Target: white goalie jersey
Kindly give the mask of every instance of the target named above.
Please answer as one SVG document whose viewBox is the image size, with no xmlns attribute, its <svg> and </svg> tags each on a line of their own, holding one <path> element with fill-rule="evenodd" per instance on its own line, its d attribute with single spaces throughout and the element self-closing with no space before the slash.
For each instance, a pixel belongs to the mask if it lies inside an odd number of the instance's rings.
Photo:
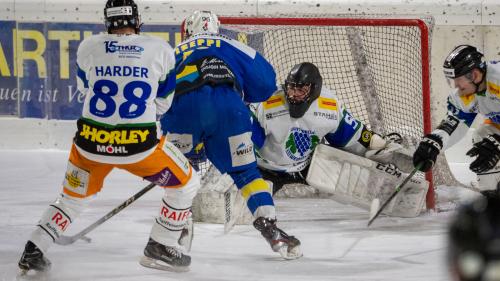
<svg viewBox="0 0 500 281">
<path fill-rule="evenodd" d="M 338 99 L 333 91 L 323 87 L 319 96 L 311 105 L 302 118 L 291 118 L 285 98 L 284 90 L 279 90 L 265 102 L 253 105 L 253 110 L 257 120 L 253 125 L 253 138 L 257 148 L 257 161 L 259 166 L 271 170 L 289 172 L 295 172 L 303 170 L 310 162 L 314 149 L 320 142 L 324 138 L 333 146 L 361 155 L 365 152 L 369 144 L 372 134 L 361 121 L 354 118 Z"/>
<path fill-rule="evenodd" d="M 78 121 L 78 131 L 75 137 L 75 143 L 78 151 L 91 160 L 102 162 L 119 164 L 136 162 L 150 154 L 157 144 L 160 133 L 156 123 L 156 115 L 165 113 L 170 106 L 175 88 L 175 60 L 173 50 L 164 40 L 152 36 L 138 35 L 99 34 L 90 37 L 81 42 L 77 52 L 78 76 L 78 89 L 86 95 L 83 107 L 82 117 Z"/>
<path fill-rule="evenodd" d="M 286 172 L 295 172 L 302 171 L 306 166 L 310 165 L 306 181 L 311 186 L 324 193 L 333 195 L 332 199 L 368 209 L 372 200 L 376 198 L 384 200 L 393 192 L 397 182 L 403 179 L 407 174 L 399 170 L 396 165 L 376 162 L 364 157 L 367 151 L 376 151 L 389 150 L 389 154 L 401 154 L 404 149 L 399 145 L 394 143 L 387 145 L 386 141 L 378 137 L 382 143 L 377 150 L 373 149 L 373 133 L 361 122 L 355 119 L 330 90 L 323 88 L 320 95 L 301 118 L 291 118 L 283 91 L 279 90 L 269 99 L 265 102 L 257 104 L 253 108 L 256 120 L 253 125 L 253 137 L 256 148 L 258 166 L 270 170 Z M 423 179 L 414 178 L 386 212 L 388 214 L 406 217 L 416 217 L 420 212 L 424 204 L 428 183 Z M 323 138 L 327 141 L 329 145 L 319 144 Z M 410 157 L 409 163 L 413 168 Z M 391 151 L 392 147 L 397 150 Z"/>
</svg>

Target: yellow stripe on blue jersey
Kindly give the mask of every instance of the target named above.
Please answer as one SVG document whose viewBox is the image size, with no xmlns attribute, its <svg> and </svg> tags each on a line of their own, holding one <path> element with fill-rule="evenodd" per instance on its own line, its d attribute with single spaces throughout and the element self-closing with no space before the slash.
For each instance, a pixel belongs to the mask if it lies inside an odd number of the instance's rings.
<svg viewBox="0 0 500 281">
<path fill-rule="evenodd" d="M 177 80 L 179 80 L 186 77 L 187 76 L 194 73 L 198 73 L 198 67 L 197 69 L 196 65 L 186 65 L 182 71 L 182 72 L 176 75 L 175 78 Z"/>
<path fill-rule="evenodd" d="M 247 200 L 250 196 L 255 194 L 257 193 L 264 192 L 271 193 L 271 190 L 268 183 L 266 182 L 261 178 L 254 180 L 241 188 L 241 193 L 243 197 Z"/>
</svg>

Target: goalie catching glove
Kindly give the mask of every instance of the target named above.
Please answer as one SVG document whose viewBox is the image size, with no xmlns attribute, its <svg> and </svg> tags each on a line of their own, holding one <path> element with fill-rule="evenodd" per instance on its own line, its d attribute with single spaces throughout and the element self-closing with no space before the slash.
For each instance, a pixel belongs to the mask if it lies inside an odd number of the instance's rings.
<svg viewBox="0 0 500 281">
<path fill-rule="evenodd" d="M 440 152 L 443 146 L 442 140 L 439 136 L 432 134 L 427 134 L 422 140 L 416 150 L 413 156 L 413 164 L 416 168 L 418 164 L 422 163 L 420 171 L 425 172 L 429 171 L 433 167 Z"/>
<path fill-rule="evenodd" d="M 476 173 L 483 173 L 494 168 L 500 159 L 500 136 L 496 134 L 490 134 L 480 141 L 474 144 L 472 149 L 467 152 L 467 156 L 473 157 L 478 156 L 470 165 L 470 170 Z"/>
</svg>

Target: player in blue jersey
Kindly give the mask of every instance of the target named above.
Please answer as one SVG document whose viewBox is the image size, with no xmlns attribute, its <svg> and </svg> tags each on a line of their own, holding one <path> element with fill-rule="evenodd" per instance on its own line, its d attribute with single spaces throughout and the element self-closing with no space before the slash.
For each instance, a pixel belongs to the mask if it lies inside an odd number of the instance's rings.
<svg viewBox="0 0 500 281">
<path fill-rule="evenodd" d="M 272 66 L 255 50 L 237 41 L 219 34 L 219 22 L 216 15 L 208 11 L 196 11 L 183 22 L 181 30 L 184 41 L 175 48 L 176 62 L 176 92 L 171 108 L 161 119 L 162 129 L 168 133 L 168 140 L 172 142 L 184 153 L 189 156 L 199 144 L 203 144 L 208 158 L 220 172 L 229 174 L 247 202 L 247 206 L 255 218 L 254 225 L 271 245 L 273 251 L 278 252 L 286 259 L 293 259 L 302 256 L 299 240 L 287 234 L 277 227 L 275 209 L 270 187 L 262 178 L 257 167 L 251 135 L 251 124 L 250 113 L 245 104 L 266 101 L 276 89 L 275 74 Z"/>
</svg>

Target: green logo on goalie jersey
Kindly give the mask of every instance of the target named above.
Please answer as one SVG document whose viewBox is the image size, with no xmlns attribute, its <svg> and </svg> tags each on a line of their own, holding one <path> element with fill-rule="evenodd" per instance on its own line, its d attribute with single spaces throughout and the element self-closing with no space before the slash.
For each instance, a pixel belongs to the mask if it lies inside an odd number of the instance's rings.
<svg viewBox="0 0 500 281">
<path fill-rule="evenodd" d="M 299 128 L 292 128 L 287 140 L 286 144 L 286 152 L 290 159 L 296 161 L 300 161 L 308 157 L 313 150 L 319 142 L 319 136 L 315 135 L 313 131 L 307 130 L 303 130 Z"/>
</svg>

